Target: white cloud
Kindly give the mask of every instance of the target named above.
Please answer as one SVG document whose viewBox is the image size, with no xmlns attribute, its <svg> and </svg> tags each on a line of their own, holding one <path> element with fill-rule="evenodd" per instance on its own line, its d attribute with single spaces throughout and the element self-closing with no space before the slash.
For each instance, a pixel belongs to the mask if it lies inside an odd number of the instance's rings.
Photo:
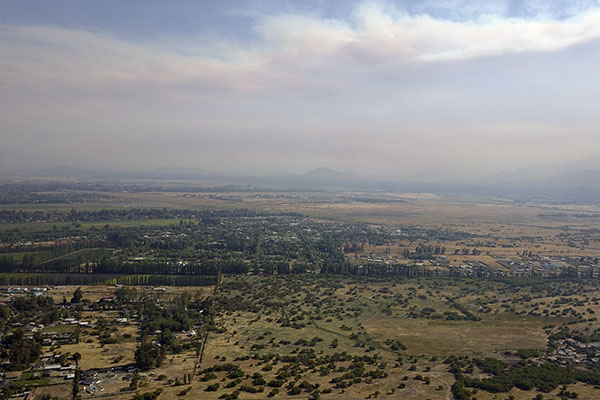
<svg viewBox="0 0 600 400">
<path fill-rule="evenodd" d="M 526 52 L 553 51 L 592 39 L 600 37 L 600 9 L 590 9 L 583 13 L 564 20 L 542 19 L 504 18 L 495 14 L 483 14 L 474 19 L 463 21 L 435 18 L 427 14 L 411 15 L 383 7 L 377 3 L 367 3 L 355 10 L 352 21 L 329 21 L 316 18 L 270 18 L 266 24 L 269 34 L 265 37 L 268 41 L 277 43 L 277 49 L 301 48 L 307 56 L 323 55 L 336 58 L 349 53 L 360 54 L 367 59 L 366 65 L 385 63 L 466 59 L 483 56 Z M 295 32 L 291 36 L 286 32 Z"/>
<path fill-rule="evenodd" d="M 564 20 L 507 18 L 487 13 L 465 21 L 455 21 L 433 17 L 426 14 L 410 15 L 377 3 L 365 3 L 355 9 L 350 20 L 328 19 L 317 16 L 291 14 L 256 17 L 255 30 L 261 40 L 250 49 L 234 43 L 203 43 L 201 37 L 192 45 L 190 41 L 155 44 L 129 42 L 99 31 L 72 30 L 43 26 L 5 26 L 2 31 L 2 79 L 5 84 L 41 87 L 55 85 L 96 88 L 103 85 L 121 85 L 126 83 L 147 82 L 161 85 L 182 83 L 208 88 L 220 88 L 246 91 L 285 87 L 307 87 L 332 84 L 332 76 L 319 80 L 319 74 L 328 74 L 332 71 L 368 71 L 381 66 L 400 66 L 410 63 L 468 59 L 485 56 L 517 53 L 554 51 L 600 37 L 600 10 L 592 8 Z"/>
</svg>

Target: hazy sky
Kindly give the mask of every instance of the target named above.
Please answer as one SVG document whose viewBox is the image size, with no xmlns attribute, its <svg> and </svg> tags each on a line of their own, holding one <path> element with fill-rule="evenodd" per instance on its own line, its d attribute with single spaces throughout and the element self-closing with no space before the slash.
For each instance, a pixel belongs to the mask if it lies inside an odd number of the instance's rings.
<svg viewBox="0 0 600 400">
<path fill-rule="evenodd" d="M 145 1 L 46 1 L 0 0 L 0 168 L 15 165 L 142 169 L 164 166 L 194 167 L 229 172 L 264 173 L 302 172 L 320 166 L 399 176 L 421 170 L 440 168 L 489 172 L 586 157 L 600 153 L 600 1 L 517 0 L 507 1 L 450 0 L 416 1 Z"/>
</svg>

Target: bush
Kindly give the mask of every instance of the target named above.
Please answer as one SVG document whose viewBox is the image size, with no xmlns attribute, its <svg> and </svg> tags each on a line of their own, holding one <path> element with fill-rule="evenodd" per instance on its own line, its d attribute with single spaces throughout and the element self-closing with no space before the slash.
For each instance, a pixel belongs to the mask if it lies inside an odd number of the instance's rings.
<svg viewBox="0 0 600 400">
<path fill-rule="evenodd" d="M 218 390 L 220 386 L 220 384 L 219 383 L 215 383 L 210 385 L 205 389 L 205 391 L 210 392 L 212 391 L 213 392 Z"/>
</svg>

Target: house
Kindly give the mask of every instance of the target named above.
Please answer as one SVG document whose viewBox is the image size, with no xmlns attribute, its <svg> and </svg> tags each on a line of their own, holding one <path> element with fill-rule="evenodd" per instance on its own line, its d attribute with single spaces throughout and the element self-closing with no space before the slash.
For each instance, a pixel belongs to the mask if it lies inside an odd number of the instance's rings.
<svg viewBox="0 0 600 400">
<path fill-rule="evenodd" d="M 108 294 L 103 297 L 102 297 L 101 301 L 108 302 L 112 302 L 116 300 L 117 298 L 116 294 Z"/>
<path fill-rule="evenodd" d="M 42 333 L 43 345 L 49 345 L 57 343 L 58 344 L 68 344 L 77 343 L 77 335 L 73 332 L 61 332 L 46 331 Z"/>
<path fill-rule="evenodd" d="M 39 327 L 38 327 L 35 325 L 29 323 L 23 326 L 23 330 L 26 332 L 35 332 L 39 331 Z"/>
<path fill-rule="evenodd" d="M 89 378 L 85 378 L 82 382 L 84 386 L 89 386 L 95 383 L 96 382 L 96 378 L 92 377 L 87 377 Z"/>
<path fill-rule="evenodd" d="M 8 293 L 16 294 L 28 292 L 28 288 L 24 287 L 12 287 L 8 289 Z"/>
</svg>

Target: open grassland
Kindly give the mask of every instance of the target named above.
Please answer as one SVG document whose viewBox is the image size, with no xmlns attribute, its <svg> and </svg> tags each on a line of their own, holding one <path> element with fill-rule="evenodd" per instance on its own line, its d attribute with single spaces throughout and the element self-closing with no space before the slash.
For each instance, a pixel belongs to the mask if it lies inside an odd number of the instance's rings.
<svg viewBox="0 0 600 400">
<path fill-rule="evenodd" d="M 528 317 L 512 318 L 508 316 L 493 317 L 482 321 L 442 321 L 406 320 L 400 321 L 396 318 L 379 316 L 366 316 L 360 319 L 366 331 L 375 341 L 383 342 L 387 338 L 393 337 L 397 338 L 416 354 L 429 354 L 441 356 L 446 356 L 457 353 L 480 357 L 485 356 L 494 356 L 503 351 L 519 348 L 532 348 L 543 349 L 546 345 L 546 336 L 543 331 L 544 321 Z"/>
<path fill-rule="evenodd" d="M 79 352 L 82 356 L 80 363 L 82 369 L 115 367 L 121 365 L 128 365 L 134 362 L 133 357 L 136 347 L 137 325 L 129 323 L 123 326 L 116 327 L 113 336 L 118 336 L 118 343 L 112 344 L 105 344 L 99 343 L 92 333 L 91 329 L 83 329 L 80 335 L 80 344 L 61 345 L 62 352 L 72 353 Z M 84 313 L 83 318 L 94 321 L 92 317 Z"/>
</svg>

